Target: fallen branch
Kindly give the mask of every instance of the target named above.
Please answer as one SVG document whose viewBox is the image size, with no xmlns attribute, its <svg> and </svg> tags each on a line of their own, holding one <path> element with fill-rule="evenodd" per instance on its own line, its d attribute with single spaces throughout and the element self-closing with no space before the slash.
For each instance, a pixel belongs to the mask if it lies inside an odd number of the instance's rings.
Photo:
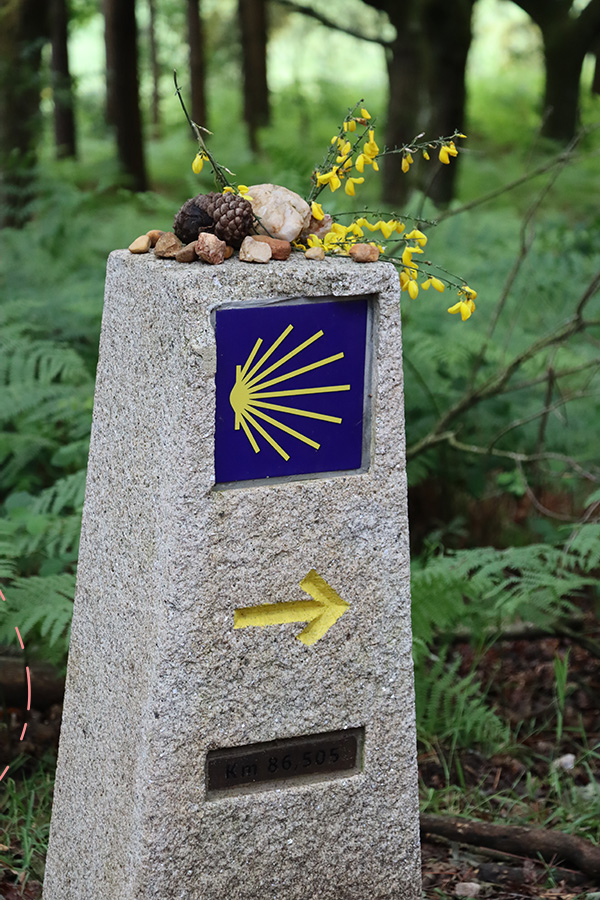
<svg viewBox="0 0 600 900">
<path fill-rule="evenodd" d="M 591 877 L 600 879 L 600 848 L 580 837 L 540 828 L 531 828 L 519 826 L 498 825 L 446 816 L 422 814 L 420 818 L 422 839 L 427 835 L 438 835 L 450 840 L 482 847 L 489 847 L 503 852 L 514 853 L 536 859 L 540 857 L 550 863 L 562 861 Z"/>
</svg>

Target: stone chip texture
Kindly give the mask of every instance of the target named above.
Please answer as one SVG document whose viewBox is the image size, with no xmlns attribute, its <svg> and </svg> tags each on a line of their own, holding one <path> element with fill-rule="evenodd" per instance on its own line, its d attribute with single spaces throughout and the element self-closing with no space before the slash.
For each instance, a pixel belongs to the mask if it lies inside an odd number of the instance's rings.
<svg viewBox="0 0 600 900">
<path fill-rule="evenodd" d="M 394 267 L 380 262 L 364 267 L 344 258 L 317 265 L 295 255 L 285 264 L 250 267 L 233 258 L 218 267 L 188 266 L 126 251 L 114 251 L 109 259 L 79 569 L 44 898 L 52 900 L 416 900 L 421 896 L 409 596 L 409 570 L 404 445 L 399 286 Z M 211 311 L 226 301 L 376 294 L 373 401 L 373 452 L 367 473 L 215 491 L 213 466 L 215 350 Z M 360 726 L 365 728 L 364 768 L 360 774 L 213 799 L 206 798 L 205 767 L 208 750 Z M 313 648 L 294 639 L 302 624 L 233 630 L 233 610 L 242 606 L 306 598 L 298 583 L 313 567 L 351 606 Z"/>
</svg>

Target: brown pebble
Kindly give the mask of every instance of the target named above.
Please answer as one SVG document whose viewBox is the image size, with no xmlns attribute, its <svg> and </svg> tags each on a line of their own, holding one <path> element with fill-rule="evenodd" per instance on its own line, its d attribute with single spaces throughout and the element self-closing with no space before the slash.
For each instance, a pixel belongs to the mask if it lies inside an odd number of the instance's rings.
<svg viewBox="0 0 600 900">
<path fill-rule="evenodd" d="M 177 252 L 182 248 L 183 244 L 175 234 L 171 232 L 164 232 L 157 240 L 154 250 L 156 256 L 160 258 L 175 258 Z"/>
<path fill-rule="evenodd" d="M 151 246 L 150 238 L 146 235 L 142 235 L 137 238 L 130 244 L 128 249 L 131 253 L 138 254 L 144 253 L 148 252 Z"/>
<path fill-rule="evenodd" d="M 273 238 L 266 235 L 252 235 L 253 239 L 260 242 L 267 243 L 271 248 L 271 258 L 275 260 L 287 260 L 291 253 L 291 243 L 288 241 Z"/>
<path fill-rule="evenodd" d="M 226 243 L 218 238 L 214 234 L 206 233 L 200 233 L 195 244 L 195 252 L 200 259 L 206 263 L 214 265 L 220 264 L 225 260 Z"/>
<path fill-rule="evenodd" d="M 355 261 L 360 263 L 373 262 L 377 261 L 379 258 L 379 252 L 378 248 L 370 244 L 354 244 L 350 249 L 349 254 Z"/>
<path fill-rule="evenodd" d="M 225 252 L 225 259 L 227 259 L 231 258 L 234 254 L 234 249 L 231 245 L 226 245 Z"/>
<path fill-rule="evenodd" d="M 239 251 L 239 260 L 247 262 L 267 263 L 271 258 L 271 248 L 269 244 L 256 240 L 254 237 L 248 236 L 243 241 Z"/>
<path fill-rule="evenodd" d="M 305 258 L 312 260 L 323 260 L 325 257 L 325 253 L 322 247 L 318 246 L 314 246 L 305 251 Z"/>
<path fill-rule="evenodd" d="M 159 237 L 164 233 L 162 230 L 154 229 L 147 232 L 147 236 L 149 237 L 151 242 L 150 246 L 153 247 L 155 246 L 157 242 Z"/>
<path fill-rule="evenodd" d="M 188 263 L 196 261 L 198 257 L 196 250 L 196 241 L 194 241 L 184 246 L 176 252 L 175 258 L 177 262 Z"/>
</svg>

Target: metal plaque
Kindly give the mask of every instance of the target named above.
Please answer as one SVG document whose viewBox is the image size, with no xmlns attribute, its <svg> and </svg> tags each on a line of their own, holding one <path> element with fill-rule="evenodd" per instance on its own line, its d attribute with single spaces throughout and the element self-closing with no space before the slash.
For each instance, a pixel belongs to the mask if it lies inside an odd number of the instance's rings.
<svg viewBox="0 0 600 900">
<path fill-rule="evenodd" d="M 215 479 L 217 485 L 274 478 L 306 477 L 311 475 L 364 469 L 368 461 L 365 421 L 365 398 L 367 347 L 370 323 L 370 301 L 365 296 L 336 300 L 332 298 L 298 299 L 262 305 L 242 305 L 217 309 L 214 317 L 217 355 L 216 386 Z"/>
<path fill-rule="evenodd" d="M 323 733 L 245 746 L 209 751 L 206 761 L 206 784 L 208 796 L 234 789 L 241 790 L 279 788 L 286 782 L 311 781 L 338 776 L 354 775 L 361 771 L 364 728 L 355 728 L 335 732 Z"/>
</svg>

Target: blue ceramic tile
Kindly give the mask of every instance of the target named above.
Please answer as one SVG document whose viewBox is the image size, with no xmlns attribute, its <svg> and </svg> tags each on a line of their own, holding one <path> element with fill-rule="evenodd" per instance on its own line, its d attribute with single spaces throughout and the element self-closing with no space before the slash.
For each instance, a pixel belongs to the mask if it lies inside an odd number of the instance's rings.
<svg viewBox="0 0 600 900">
<path fill-rule="evenodd" d="M 216 483 L 222 483 L 360 469 L 363 463 L 363 420 L 368 300 L 364 298 L 338 300 L 316 300 L 216 310 L 215 321 L 217 356 L 216 391 L 215 477 Z"/>
</svg>

